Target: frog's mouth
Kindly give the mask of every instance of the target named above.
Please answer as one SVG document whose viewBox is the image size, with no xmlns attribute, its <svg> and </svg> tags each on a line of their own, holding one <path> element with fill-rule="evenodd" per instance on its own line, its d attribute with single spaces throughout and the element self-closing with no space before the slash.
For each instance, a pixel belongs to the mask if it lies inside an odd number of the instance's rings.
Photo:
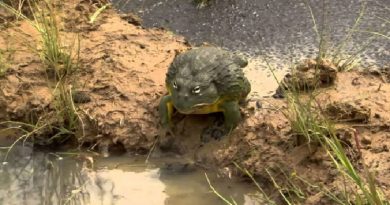
<svg viewBox="0 0 390 205">
<path fill-rule="evenodd" d="M 209 103 L 201 103 L 194 105 L 191 107 L 187 109 L 184 109 L 176 108 L 180 113 L 185 114 L 209 114 L 207 113 L 217 112 L 218 107 L 217 105 L 218 99 L 213 102 Z"/>
<path fill-rule="evenodd" d="M 197 105 L 185 110 L 179 109 L 177 109 L 180 113 L 185 114 L 196 114 L 210 106 L 212 104 L 201 104 Z"/>
</svg>

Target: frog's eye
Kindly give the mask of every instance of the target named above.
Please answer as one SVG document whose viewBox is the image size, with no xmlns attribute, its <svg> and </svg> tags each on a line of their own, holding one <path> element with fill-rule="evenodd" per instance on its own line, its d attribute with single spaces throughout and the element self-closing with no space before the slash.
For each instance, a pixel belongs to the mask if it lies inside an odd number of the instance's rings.
<svg viewBox="0 0 390 205">
<path fill-rule="evenodd" d="M 174 89 L 177 89 L 177 85 L 176 81 L 173 81 L 173 85 L 172 83 Z"/>
<path fill-rule="evenodd" d="M 193 88 L 192 92 L 195 94 L 199 94 L 200 92 L 200 86 L 197 86 Z"/>
</svg>

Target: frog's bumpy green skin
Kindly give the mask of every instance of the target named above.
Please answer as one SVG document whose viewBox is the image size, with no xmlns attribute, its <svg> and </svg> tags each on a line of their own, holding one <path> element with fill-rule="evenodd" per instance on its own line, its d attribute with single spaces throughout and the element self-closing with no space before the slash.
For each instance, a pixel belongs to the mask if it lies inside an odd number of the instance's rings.
<svg viewBox="0 0 390 205">
<path fill-rule="evenodd" d="M 185 52 L 176 56 L 169 68 L 166 77 L 166 84 L 169 94 L 162 98 L 159 107 L 160 116 L 163 127 L 169 127 L 171 117 L 174 108 L 179 112 L 185 114 L 204 114 L 216 112 L 223 112 L 225 119 L 225 126 L 229 131 L 236 127 L 241 118 L 238 101 L 245 99 L 251 88 L 250 83 L 244 75 L 243 69 L 248 63 L 246 59 L 233 53 L 214 47 L 202 47 Z"/>
</svg>

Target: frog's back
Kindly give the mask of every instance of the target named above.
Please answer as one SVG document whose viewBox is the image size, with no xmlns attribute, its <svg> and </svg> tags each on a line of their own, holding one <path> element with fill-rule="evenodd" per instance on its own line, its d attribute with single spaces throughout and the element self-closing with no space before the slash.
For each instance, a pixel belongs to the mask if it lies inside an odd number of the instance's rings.
<svg viewBox="0 0 390 205">
<path fill-rule="evenodd" d="M 248 62 L 244 57 L 215 47 L 200 47 L 202 48 L 193 49 L 177 56 L 169 68 L 167 75 L 166 82 L 168 83 L 175 78 L 182 78 L 191 79 L 194 81 L 213 83 L 215 84 L 221 97 L 232 99 L 240 99 L 245 98 L 250 91 L 250 84 L 244 75 L 243 68 L 247 66 Z"/>
</svg>

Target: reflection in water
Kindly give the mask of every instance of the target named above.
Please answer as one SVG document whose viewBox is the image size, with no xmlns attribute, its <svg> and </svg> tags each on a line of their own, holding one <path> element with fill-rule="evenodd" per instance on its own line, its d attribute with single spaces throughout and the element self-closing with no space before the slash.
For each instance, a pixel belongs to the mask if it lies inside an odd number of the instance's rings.
<svg viewBox="0 0 390 205">
<path fill-rule="evenodd" d="M 8 164 L 2 164 L 0 171 L 0 203 L 9 205 L 16 204 L 80 204 L 73 202 L 80 201 L 84 201 L 88 198 L 88 194 L 81 193 L 76 195 L 71 194 L 85 184 L 87 179 L 83 167 L 83 163 L 75 163 L 68 160 L 59 160 L 60 158 L 51 154 L 37 153 L 33 153 L 31 147 L 24 147 L 15 147 L 11 153 Z"/>
<path fill-rule="evenodd" d="M 134 172 L 128 172 L 121 170 L 101 170 L 97 172 L 89 172 L 89 181 L 85 187 L 85 188 L 90 194 L 90 199 L 89 204 L 120 205 L 136 204 L 138 205 L 163 204 L 168 195 L 164 192 L 165 186 L 162 182 L 158 180 L 158 169 L 153 169 L 138 173 Z"/>
<path fill-rule="evenodd" d="M 208 205 L 221 205 L 225 204 L 211 192 L 205 179 L 203 171 L 196 171 L 189 173 L 164 173 L 158 168 L 158 164 L 163 163 L 164 159 L 159 159 L 146 166 L 143 159 L 131 159 L 127 157 L 97 158 L 92 167 L 91 160 L 81 160 L 81 157 L 67 156 L 60 156 L 53 153 L 33 152 L 32 148 L 27 146 L 23 147 L 19 146 L 13 149 L 9 157 L 8 164 L 2 164 L 0 168 L 0 204 L 15 205 L 38 205 L 42 204 L 53 205 L 59 204 L 78 205 L 152 205 L 197 205 L 201 204 Z M 219 179 L 214 176 L 211 180 L 213 184 L 223 195 L 232 197 L 240 204 L 257 204 L 253 196 L 248 194 L 253 188 L 249 185 L 223 179 Z M 1 160 L 5 153 L 0 153 Z"/>
</svg>

